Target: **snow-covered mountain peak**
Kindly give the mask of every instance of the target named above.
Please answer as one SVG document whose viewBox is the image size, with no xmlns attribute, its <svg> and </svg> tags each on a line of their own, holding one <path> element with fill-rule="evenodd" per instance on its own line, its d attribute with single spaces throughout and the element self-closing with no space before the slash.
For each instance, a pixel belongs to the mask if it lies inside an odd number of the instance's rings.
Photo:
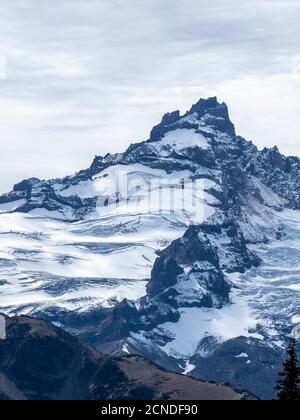
<svg viewBox="0 0 300 420">
<path fill-rule="evenodd" d="M 217 97 L 201 100 L 182 116 L 179 111 L 167 113 L 145 141 L 133 144 L 123 153 L 96 157 L 89 168 L 61 179 L 40 180 L 33 178 L 17 183 L 12 191 L 0 197 L 0 312 L 43 317 L 60 324 L 105 351 L 121 352 L 125 344 L 126 351 L 138 352 L 170 369 L 182 372 L 191 372 L 218 381 L 231 381 L 236 385 L 254 390 L 253 383 L 272 380 L 269 371 L 276 368 L 284 339 L 299 322 L 299 292 L 300 188 L 300 158 L 283 156 L 277 147 L 260 151 L 254 144 L 236 135 L 226 104 L 218 102 Z M 241 373 L 252 369 L 248 382 L 240 383 Z M 272 362 L 261 369 L 259 364 L 267 356 Z M 231 366 L 223 371 L 218 365 L 220 359 Z M 248 354 L 249 359 L 237 356 Z M 226 375 L 233 370 L 237 375 Z"/>
<path fill-rule="evenodd" d="M 208 133 L 213 133 L 215 130 L 235 138 L 235 129 L 229 117 L 228 106 L 224 103 L 219 103 L 216 97 L 215 98 L 201 99 L 195 104 L 182 117 L 179 111 L 168 113 L 164 115 L 161 122 L 156 126 L 155 126 L 151 132 L 149 141 L 157 141 L 161 140 L 166 132 L 182 128 L 198 130 L 203 130 Z"/>
</svg>

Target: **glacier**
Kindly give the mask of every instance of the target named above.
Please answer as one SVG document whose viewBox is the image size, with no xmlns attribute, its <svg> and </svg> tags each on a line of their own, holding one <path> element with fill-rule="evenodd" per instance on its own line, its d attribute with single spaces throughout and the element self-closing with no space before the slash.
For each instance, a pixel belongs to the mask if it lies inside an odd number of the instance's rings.
<svg viewBox="0 0 300 420">
<path fill-rule="evenodd" d="M 300 158 L 283 156 L 277 148 L 258 150 L 254 144 L 237 135 L 226 105 L 215 98 L 202 99 L 183 115 L 178 111 L 166 114 L 144 142 L 133 144 L 123 153 L 96 157 L 89 168 L 61 179 L 43 180 L 32 178 L 15 185 L 12 191 L 0 197 L 0 312 L 10 315 L 26 315 L 43 318 L 63 327 L 103 351 L 114 354 L 138 353 L 171 370 L 204 379 L 227 382 L 250 391 L 261 398 L 273 398 L 273 387 L 288 337 L 299 326 L 300 226 Z M 184 193 L 185 207 L 180 207 Z"/>
</svg>

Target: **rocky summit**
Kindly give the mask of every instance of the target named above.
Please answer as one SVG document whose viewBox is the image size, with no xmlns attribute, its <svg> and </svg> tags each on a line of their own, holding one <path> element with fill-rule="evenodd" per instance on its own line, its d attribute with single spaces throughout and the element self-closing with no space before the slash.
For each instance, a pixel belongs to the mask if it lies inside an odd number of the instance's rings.
<svg viewBox="0 0 300 420">
<path fill-rule="evenodd" d="M 252 143 L 237 135 L 226 105 L 215 98 L 202 99 L 183 115 L 178 111 L 167 113 L 153 129 L 147 141 L 133 144 L 124 153 L 96 157 L 89 168 L 62 179 L 42 180 L 35 178 L 23 181 L 13 187 L 12 191 L 0 197 L 0 311 L 8 315 L 27 315 L 48 320 L 108 354 L 119 356 L 138 354 L 169 370 L 217 382 L 227 382 L 240 389 L 246 389 L 261 398 L 274 398 L 274 386 L 286 342 L 293 328 L 299 324 L 300 232 L 300 158 L 283 156 L 277 148 L 260 150 Z"/>
</svg>

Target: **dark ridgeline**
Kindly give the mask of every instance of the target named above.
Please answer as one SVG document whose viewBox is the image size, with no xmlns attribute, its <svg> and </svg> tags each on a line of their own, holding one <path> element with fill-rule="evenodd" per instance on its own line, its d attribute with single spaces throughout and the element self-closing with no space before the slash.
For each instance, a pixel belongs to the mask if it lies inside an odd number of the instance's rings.
<svg viewBox="0 0 300 420">
<path fill-rule="evenodd" d="M 236 391 L 225 385 L 219 385 L 196 380 L 189 377 L 168 372 L 160 369 L 154 364 L 138 356 L 118 357 L 107 356 L 84 344 L 64 331 L 44 321 L 36 320 L 26 317 L 6 318 L 7 330 L 7 338 L 0 341 L 0 400 L 153 400 L 230 400 L 253 399 L 249 394 Z"/>
<path fill-rule="evenodd" d="M 280 240 L 288 233 L 282 223 L 278 224 L 273 218 L 273 212 L 289 209 L 300 210 L 300 158 L 283 156 L 277 147 L 260 151 L 254 144 L 237 135 L 226 105 L 218 102 L 216 98 L 202 99 L 183 115 L 178 111 L 166 114 L 158 125 L 154 127 L 147 141 L 133 144 L 123 153 L 96 157 L 89 168 L 62 179 L 42 180 L 34 178 L 16 184 L 12 191 L 0 197 L 0 206 L 16 203 L 20 206 L 13 211 L 26 213 L 35 210 L 57 211 L 67 221 L 81 221 L 94 212 L 98 197 L 77 194 L 65 195 L 63 191 L 91 180 L 96 175 L 107 176 L 106 169 L 119 165 L 130 166 L 137 164 L 169 174 L 179 171 L 189 171 L 193 179 L 202 179 L 213 182 L 207 184 L 207 191 L 213 199 L 214 215 L 204 224 L 190 227 L 182 237 L 174 241 L 161 251 L 155 261 L 147 289 L 147 296 L 134 303 L 126 299 L 110 308 L 91 306 L 87 311 L 79 312 L 52 303 L 44 307 L 35 302 L 30 302 L 30 308 L 17 308 L 16 313 L 29 312 L 32 316 L 60 324 L 100 351 L 123 356 L 124 342 L 129 353 L 138 354 L 158 364 L 168 370 L 179 372 L 185 371 L 187 361 L 179 355 L 164 353 L 164 347 L 173 338 L 156 328 L 165 323 L 177 323 L 182 308 L 216 308 L 222 313 L 222 308 L 229 305 L 234 284 L 228 281 L 232 273 L 244 273 L 260 266 L 260 257 L 252 251 L 252 244 L 267 244 L 269 240 Z M 240 389 L 246 389 L 263 399 L 275 399 L 274 387 L 282 361 L 282 350 L 280 346 L 270 344 L 274 337 L 264 333 L 264 319 L 269 318 L 271 326 L 275 324 L 275 313 L 280 322 L 276 322 L 279 342 L 286 333 L 283 326 L 288 324 L 297 309 L 297 295 L 290 296 L 288 289 L 281 293 L 282 299 L 277 300 L 275 288 L 268 306 L 260 301 L 255 303 L 261 322 L 250 332 L 265 337 L 235 337 L 224 342 L 213 336 L 203 337 L 188 364 L 196 367 L 189 373 L 196 377 L 217 382 L 228 382 Z M 179 130 L 184 130 L 204 137 L 208 147 L 195 147 L 187 141 L 187 145 L 179 150 L 164 141 L 166 135 Z M 50 275 L 45 281 L 48 294 L 59 295 L 70 287 L 70 278 L 57 279 Z M 101 236 L 112 229 L 110 225 L 101 228 Z M 73 284 L 78 285 L 82 279 L 73 279 Z M 235 357 L 246 353 L 247 359 Z M 126 223 L 120 223 L 122 234 Z M 271 287 L 267 276 L 265 284 Z M 116 200 L 120 198 L 117 191 Z"/>
</svg>

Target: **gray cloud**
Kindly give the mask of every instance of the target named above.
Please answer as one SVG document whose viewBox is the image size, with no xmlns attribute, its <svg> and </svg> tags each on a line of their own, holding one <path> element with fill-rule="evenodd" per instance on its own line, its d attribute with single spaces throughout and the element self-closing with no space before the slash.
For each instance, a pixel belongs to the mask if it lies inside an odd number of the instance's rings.
<svg viewBox="0 0 300 420">
<path fill-rule="evenodd" d="M 88 166 L 94 154 L 121 151 L 130 143 L 147 137 L 149 131 L 164 112 L 179 108 L 184 110 L 201 96 L 217 94 L 230 105 L 239 132 L 252 138 L 259 146 L 277 144 L 287 153 L 298 154 L 298 140 L 300 133 L 300 124 L 294 110 L 300 107 L 298 76 L 292 77 L 292 59 L 300 53 L 298 44 L 299 36 L 300 5 L 298 0 L 243 0 L 237 4 L 234 0 L 102 0 L 2 0 L 0 7 L 2 22 L 0 30 L 0 52 L 7 60 L 7 79 L 0 81 L 0 144 L 1 150 L 0 161 L 1 191 L 8 189 L 10 184 L 22 178 L 34 175 L 42 177 L 58 176 Z"/>
</svg>

